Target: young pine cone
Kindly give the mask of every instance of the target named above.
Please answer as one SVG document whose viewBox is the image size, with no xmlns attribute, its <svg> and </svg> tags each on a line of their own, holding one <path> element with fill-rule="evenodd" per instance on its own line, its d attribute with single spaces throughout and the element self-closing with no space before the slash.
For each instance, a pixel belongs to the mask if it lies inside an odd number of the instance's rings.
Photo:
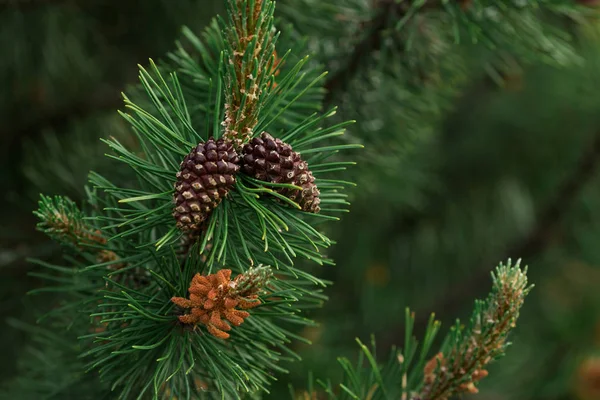
<svg viewBox="0 0 600 400">
<path fill-rule="evenodd" d="M 211 138 L 205 142 L 199 144 L 182 160 L 175 185 L 175 190 L 174 198 L 175 204 L 173 216 L 177 221 L 177 226 L 182 230 L 188 232 L 198 231 L 203 221 L 207 219 L 211 212 L 229 192 L 235 182 L 235 175 L 239 169 L 239 158 L 231 143 L 223 139 L 215 140 Z"/>
<path fill-rule="evenodd" d="M 310 171 L 306 162 L 302 160 L 300 154 L 293 151 L 291 146 L 273 137 L 264 131 L 260 137 L 253 138 L 250 142 L 243 147 L 242 168 L 245 173 L 260 180 L 275 183 L 291 184 L 302 188 L 302 190 L 286 188 L 273 188 L 279 193 L 298 203 L 302 210 L 316 213 L 320 211 L 320 193 L 315 183 L 315 179 Z"/>
</svg>

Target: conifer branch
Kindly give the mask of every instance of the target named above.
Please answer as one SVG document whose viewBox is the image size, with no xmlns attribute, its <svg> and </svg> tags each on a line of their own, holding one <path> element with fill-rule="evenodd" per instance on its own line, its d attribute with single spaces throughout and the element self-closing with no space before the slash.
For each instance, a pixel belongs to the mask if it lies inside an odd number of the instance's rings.
<svg viewBox="0 0 600 400">
<path fill-rule="evenodd" d="M 325 84 L 327 91 L 323 104 L 330 104 L 336 93 L 343 90 L 354 77 L 358 75 L 365 64 L 373 59 L 373 55 L 382 50 L 391 32 L 400 30 L 416 18 L 432 12 L 443 12 L 448 14 L 447 28 L 456 43 L 467 38 L 495 49 L 515 40 L 508 37 L 506 30 L 497 28 L 500 23 L 513 25 L 512 33 L 521 47 L 517 51 L 523 59 L 528 59 L 532 53 L 552 64 L 563 64 L 566 58 L 570 58 L 572 63 L 579 59 L 569 46 L 548 46 L 543 26 L 534 15 L 541 10 L 569 17 L 570 10 L 577 6 L 568 0 L 554 2 L 545 0 L 542 8 L 536 3 L 519 4 L 509 1 L 481 1 L 476 4 L 469 0 L 444 1 L 436 0 L 411 0 L 407 1 L 385 0 L 374 1 L 373 17 L 360 27 L 367 32 L 355 44 L 349 52 L 346 60 L 340 63 L 339 69 L 329 77 Z M 406 43 L 397 37 L 392 37 L 394 55 L 404 56 L 407 49 Z M 485 16 L 484 9 L 490 8 L 497 17 Z M 527 41 L 520 40 L 523 35 L 529 36 Z M 555 37 L 558 41 L 563 42 L 564 38 Z M 527 24 L 523 24 L 523 19 L 529 20 Z M 526 12 L 528 17 L 523 17 Z"/>
<path fill-rule="evenodd" d="M 486 367 L 490 362 L 503 354 L 507 345 L 507 335 L 515 326 L 526 295 L 531 289 L 527 282 L 526 271 L 520 269 L 519 262 L 513 267 L 509 261 L 507 265 L 501 264 L 492 276 L 494 283 L 492 291 L 487 300 L 476 304 L 476 309 L 472 317 L 470 326 L 465 330 L 458 322 L 451 334 L 448 348 L 429 360 L 424 369 L 424 384 L 420 394 L 417 398 L 423 400 L 446 400 L 455 395 L 462 393 L 478 393 L 476 383 L 488 375 Z"/>
<path fill-rule="evenodd" d="M 275 55 L 275 37 L 271 29 L 274 4 L 270 1 L 257 0 L 244 2 L 240 0 L 229 0 L 230 15 L 229 28 L 226 27 L 228 44 L 226 48 L 226 57 L 228 66 L 226 76 L 226 93 L 224 131 L 223 136 L 234 143 L 238 149 L 253 136 L 253 130 L 257 124 L 261 107 L 267 95 L 263 92 L 269 88 L 265 83 L 270 79 L 276 70 Z"/>
<path fill-rule="evenodd" d="M 408 2 L 391 0 L 380 0 L 375 2 L 376 11 L 373 18 L 363 25 L 363 29 L 368 32 L 361 40 L 356 43 L 345 62 L 341 63 L 341 67 L 327 79 L 324 86 L 327 91 L 323 101 L 325 105 L 330 105 L 336 93 L 343 89 L 359 72 L 364 63 L 370 59 L 372 54 L 378 52 L 383 46 L 385 31 L 390 27 L 390 23 L 394 21 L 399 21 L 406 17 L 409 11 L 415 2 L 412 0 Z M 425 0 L 419 7 L 420 10 L 438 8 L 440 4 L 438 1 Z M 403 46 L 395 46 L 398 52 L 403 52 Z M 413 13 L 409 18 L 413 18 L 417 13 Z"/>
<path fill-rule="evenodd" d="M 119 262 L 120 257 L 113 251 L 107 247 L 107 239 L 100 230 L 95 228 L 85 220 L 85 215 L 77 206 L 73 201 L 66 197 L 60 196 L 53 197 L 41 195 L 39 203 L 39 208 L 34 213 L 40 220 L 37 226 L 38 230 L 46 234 L 58 243 L 95 256 L 98 263 L 110 265 L 109 269 L 116 270 L 123 268 L 125 265 Z"/>
<path fill-rule="evenodd" d="M 340 400 L 363 399 L 448 400 L 452 395 L 477 392 L 477 383 L 487 375 L 487 366 L 504 354 L 508 345 L 507 336 L 515 327 L 524 299 L 532 288 L 527 281 L 527 268 L 521 269 L 519 262 L 513 264 L 510 260 L 505 264 L 501 263 L 492 274 L 493 285 L 486 301 L 477 300 L 470 321 L 464 325 L 458 320 L 443 341 L 441 347 L 432 358 L 430 354 L 441 324 L 431 314 L 420 341 L 414 336 L 415 314 L 407 309 L 405 316 L 403 349 L 392 348 L 387 362 L 379 364 L 375 360 L 375 342 L 373 338 L 370 348 L 357 341 L 361 348 L 357 363 L 352 363 L 346 358 L 338 359 L 345 372 L 338 392 L 330 381 L 318 381 L 326 395 L 322 398 Z M 316 396 L 317 392 L 310 381 L 310 390 L 304 394 Z"/>
<path fill-rule="evenodd" d="M 94 247 L 114 249 L 124 267 L 117 271 L 107 270 L 107 261 L 93 258 L 95 254 L 83 248 L 78 257 L 66 257 L 66 266 L 37 263 L 51 272 L 39 276 L 55 282 L 51 290 L 73 293 L 77 300 L 68 306 L 93 322 L 90 333 L 81 336 L 83 356 L 122 397 L 189 398 L 198 391 L 211 390 L 223 398 L 239 399 L 251 393 L 266 391 L 274 372 L 283 371 L 277 362 L 300 358 L 288 346 L 293 339 L 304 340 L 286 328 L 288 324 L 313 325 L 301 312 L 319 305 L 326 299 L 321 290 L 327 283 L 294 265 L 298 256 L 324 265 L 333 263 L 320 251 L 333 243 L 314 224 L 339 218 L 326 214 L 339 211 L 349 204 L 341 190 L 350 183 L 322 175 L 343 169 L 349 164 L 328 159 L 340 150 L 362 147 L 350 144 L 317 144 L 343 134 L 347 122 L 328 126 L 323 122 L 335 113 L 317 114 L 321 89 L 317 84 L 322 72 L 300 57 L 285 65 L 275 86 L 274 77 L 289 52 L 276 63 L 273 20 L 274 2 L 267 0 L 230 0 L 229 23 L 212 24 L 200 40 L 187 30 L 186 34 L 200 57 L 192 58 L 182 46 L 171 58 L 172 64 L 140 67 L 140 86 L 124 96 L 126 111 L 120 113 L 131 126 L 138 142 L 133 150 L 114 137 L 105 141 L 113 151 L 108 156 L 124 164 L 131 175 L 118 186 L 98 173 L 91 172 L 88 201 L 93 215 L 82 220 L 97 229 L 102 243 Z M 238 132 L 269 131 L 281 134 L 282 139 L 269 139 L 263 144 L 272 151 L 283 138 L 290 146 L 280 152 L 298 166 L 298 177 L 308 177 L 307 166 L 315 166 L 314 174 L 300 183 L 262 178 L 239 170 L 240 159 L 221 133 L 230 121 Z M 317 203 L 312 193 L 286 193 L 317 181 L 323 200 Z M 198 210 L 205 212 L 199 232 L 182 230 Z M 296 205 L 309 197 L 323 208 L 320 214 L 305 212 Z M 115 279 L 115 275 L 133 271 L 142 270 L 144 280 Z M 233 120 L 223 123 L 224 105 L 235 98 Z M 291 148 L 306 155 L 301 165 Z M 234 137 L 239 146 L 250 137 Z M 261 144 L 254 156 L 266 154 Z M 295 172 L 287 170 L 285 178 L 295 177 Z"/>
<path fill-rule="evenodd" d="M 73 201 L 65 197 L 55 196 L 54 198 L 42 195 L 39 204 L 39 209 L 33 213 L 41 220 L 37 226 L 38 230 L 43 232 L 59 243 L 76 247 L 94 245 L 102 245 L 106 244 L 106 240 L 99 230 L 95 229 L 90 225 L 84 221 L 84 215 Z"/>
<path fill-rule="evenodd" d="M 387 28 L 390 17 L 401 16 L 404 11 L 404 2 L 398 3 L 392 0 L 383 0 L 378 2 L 378 6 L 381 10 L 376 13 L 372 20 L 365 24 L 365 29 L 370 32 L 360 41 L 355 45 L 346 62 L 342 63 L 340 69 L 329 76 L 324 86 L 327 91 L 323 100 L 324 104 L 327 105 L 331 103 L 334 95 L 340 91 L 358 72 L 365 61 L 369 58 L 371 53 L 376 52 L 381 49 L 383 41 L 383 31 Z"/>
<path fill-rule="evenodd" d="M 66 266 L 40 265 L 52 271 L 57 291 L 73 293 L 77 301 L 68 304 L 62 318 L 68 320 L 73 310 L 94 323 L 77 325 L 82 345 L 78 355 L 89 360 L 88 369 L 96 369 L 103 380 L 119 398 L 244 398 L 266 392 L 275 372 L 284 372 L 277 362 L 300 357 L 289 348 L 289 341 L 301 338 L 286 329 L 289 324 L 311 325 L 300 312 L 320 304 L 325 298 L 318 287 L 326 283 L 295 266 L 296 258 L 306 258 L 321 264 L 332 263 L 320 250 L 332 244 L 316 224 L 335 217 L 326 213 L 345 211 L 346 195 L 340 192 L 350 183 L 322 175 L 344 169 L 349 163 L 334 160 L 337 151 L 358 147 L 350 144 L 333 145 L 328 140 L 343 134 L 345 123 L 327 127 L 325 122 L 336 110 L 320 115 L 313 113 L 320 104 L 319 69 L 306 65 L 306 58 L 285 65 L 277 84 L 274 80 L 279 65 L 274 46 L 273 3 L 269 0 L 229 0 L 229 23 L 207 30 L 202 40 L 192 37 L 201 61 L 189 57 L 184 50 L 171 57 L 172 64 L 140 68 L 141 91 L 125 97 L 127 112 L 122 113 L 139 139 L 141 147 L 131 150 L 114 138 L 108 141 L 113 157 L 137 175 L 121 188 L 98 174 L 91 174 L 91 184 L 104 194 L 91 193 L 92 217 L 69 219 L 78 209 L 53 205 L 58 213 L 39 211 L 44 224 L 41 228 L 77 249 L 113 247 L 128 270 L 143 267 L 148 274 L 144 287 L 113 280 L 102 259 L 89 261 L 91 257 L 66 257 Z M 525 272 L 510 264 L 498 267 L 489 300 L 477 303 L 471 322 L 466 328 L 458 323 L 434 358 L 430 354 L 440 323 L 430 317 L 420 346 L 413 335 L 414 314 L 406 311 L 405 347 L 394 351 L 384 368 L 376 362 L 374 341 L 371 349 L 359 342 L 362 352 L 357 368 L 342 359 L 347 378 L 336 393 L 327 385 L 324 390 L 335 399 L 412 399 L 444 400 L 455 393 L 474 392 L 478 381 L 487 374 L 487 364 L 505 351 L 507 333 L 513 328 L 528 288 Z M 181 207 L 199 208 L 191 191 L 224 178 L 236 177 L 225 192 L 213 197 L 200 233 L 191 243 L 187 232 L 180 232 L 172 214 L 174 189 L 182 194 Z M 322 198 L 323 214 L 309 214 L 310 207 L 299 207 L 297 182 L 272 179 L 251 169 L 265 162 L 267 149 L 272 170 L 283 155 L 301 171 L 311 167 L 310 182 Z M 384 43 L 386 20 L 365 38 L 365 49 L 352 54 L 349 79 L 358 72 L 361 52 L 379 51 Z M 408 7 L 434 5 L 438 2 L 382 0 L 379 4 L 395 8 L 384 17 L 408 17 Z M 226 139 L 235 143 L 244 157 L 230 157 L 231 166 L 222 164 L 229 149 L 218 144 L 224 126 Z M 262 262 L 273 266 L 276 276 L 267 266 L 247 267 Z M 190 250 L 179 254 L 181 239 Z M 191 170 L 200 171 L 207 172 L 191 179 Z"/>
</svg>

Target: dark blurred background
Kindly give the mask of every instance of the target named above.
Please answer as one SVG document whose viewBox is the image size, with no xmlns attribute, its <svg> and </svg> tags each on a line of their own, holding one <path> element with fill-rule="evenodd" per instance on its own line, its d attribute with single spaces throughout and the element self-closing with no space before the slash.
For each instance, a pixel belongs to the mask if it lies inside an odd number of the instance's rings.
<svg viewBox="0 0 600 400">
<path fill-rule="evenodd" d="M 313 315 L 322 325 L 302 332 L 314 342 L 312 346 L 298 346 L 305 362 L 285 366 L 291 373 L 275 384 L 273 398 L 282 398 L 288 381 L 302 387 L 310 369 L 317 376 L 332 376 L 337 356 L 355 357 L 355 337 L 376 336 L 381 357 L 402 340 L 405 306 L 416 310 L 419 329 L 433 311 L 447 328 L 455 318 L 467 316 L 475 298 L 484 296 L 490 286 L 489 272 L 500 260 L 524 258 L 536 287 L 526 305 L 507 357 L 493 367 L 483 385 L 479 399 L 600 400 L 600 45 L 594 21 L 587 29 L 559 20 L 559 28 L 572 36 L 569 45 L 549 36 L 552 62 L 533 56 L 525 62 L 520 52 L 505 43 L 492 52 L 484 45 L 452 42 L 433 17 L 417 19 L 420 35 L 411 38 L 411 49 L 393 43 L 409 40 L 402 34 L 365 42 L 358 65 L 349 62 L 357 56 L 352 39 L 370 29 L 369 20 L 378 14 L 356 14 L 360 7 L 376 7 L 376 2 L 352 0 L 333 9 L 314 10 L 324 19 L 332 15 L 331 25 L 302 19 L 301 0 L 281 0 L 279 16 L 309 38 L 308 49 L 333 74 L 324 82 L 331 93 L 324 102 L 340 105 L 339 118 L 359 120 L 348 132 L 366 146 L 350 176 L 357 182 L 351 211 L 330 233 L 338 243 L 330 253 L 338 265 L 318 272 L 334 282 L 326 308 Z M 127 127 L 114 110 L 122 106 L 120 92 L 136 82 L 137 64 L 162 57 L 179 37 L 181 24 L 198 32 L 223 8 L 220 0 L 133 1 L 90 0 L 0 1 L 0 188 L 0 324 L 1 380 L 7 382 L 18 373 L 19 354 L 30 338 L 4 323 L 11 318 L 32 322 L 46 298 L 25 296 L 27 291 L 40 285 L 26 259 L 58 257 L 58 248 L 35 230 L 34 210 L 40 192 L 82 198 L 88 170 L 111 170 L 99 137 L 128 135 Z"/>
</svg>

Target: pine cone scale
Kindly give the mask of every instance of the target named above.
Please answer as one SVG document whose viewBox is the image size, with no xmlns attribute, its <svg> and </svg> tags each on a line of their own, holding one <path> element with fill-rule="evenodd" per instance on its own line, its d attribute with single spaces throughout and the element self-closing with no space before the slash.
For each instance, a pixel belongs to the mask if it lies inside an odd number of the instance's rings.
<svg viewBox="0 0 600 400">
<path fill-rule="evenodd" d="M 320 211 L 320 193 L 315 183 L 315 179 L 310 171 L 306 162 L 302 160 L 300 154 L 293 151 L 291 146 L 273 137 L 265 132 L 260 136 L 253 139 L 242 148 L 242 171 L 247 174 L 259 180 L 281 184 L 291 184 L 302 189 L 276 188 L 274 190 L 298 203 L 303 210 L 316 213 Z"/>
<path fill-rule="evenodd" d="M 235 183 L 237 173 L 239 169 L 239 157 L 231 143 L 223 139 L 215 140 L 211 138 L 205 142 L 198 144 L 184 159 L 176 176 L 173 217 L 176 219 L 178 228 L 187 232 L 194 232 L 199 230 L 202 223 L 207 219 L 210 214 L 227 195 Z"/>
</svg>

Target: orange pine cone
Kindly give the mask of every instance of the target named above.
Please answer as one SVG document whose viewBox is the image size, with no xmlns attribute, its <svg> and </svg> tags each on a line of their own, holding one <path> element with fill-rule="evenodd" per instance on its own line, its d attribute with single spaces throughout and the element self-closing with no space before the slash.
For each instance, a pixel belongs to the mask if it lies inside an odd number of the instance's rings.
<svg viewBox="0 0 600 400">
<path fill-rule="evenodd" d="M 231 325 L 240 326 L 251 314 L 241 310 L 253 308 L 261 304 L 257 294 L 252 294 L 245 298 L 231 290 L 235 285 L 231 278 L 232 271 L 228 269 L 223 269 L 207 276 L 197 274 L 193 277 L 188 291 L 190 295 L 189 299 L 174 297 L 170 300 L 179 307 L 190 310 L 187 314 L 178 317 L 181 323 L 194 325 L 205 324 L 208 332 L 217 338 L 226 339 L 230 336 L 227 332 L 231 330 Z"/>
</svg>

